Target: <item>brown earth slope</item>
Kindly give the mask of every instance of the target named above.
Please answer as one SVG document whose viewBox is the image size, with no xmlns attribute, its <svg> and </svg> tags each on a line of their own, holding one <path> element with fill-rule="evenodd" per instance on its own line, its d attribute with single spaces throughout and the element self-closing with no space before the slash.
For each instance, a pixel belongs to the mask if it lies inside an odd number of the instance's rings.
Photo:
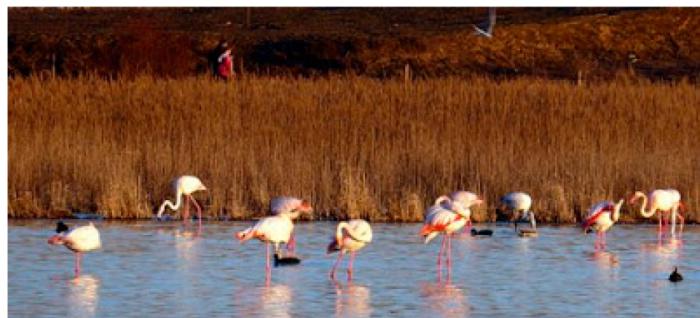
<svg viewBox="0 0 700 318">
<path fill-rule="evenodd" d="M 157 75 L 174 76 L 201 74 L 207 71 L 206 53 L 223 38 L 236 44 L 236 68 L 245 72 L 312 75 L 333 72 L 348 72 L 376 77 L 399 76 L 408 63 L 416 76 L 473 75 L 509 76 L 534 75 L 551 78 L 575 79 L 580 74 L 585 78 L 606 78 L 623 70 L 655 79 L 673 79 L 687 78 L 696 82 L 700 68 L 700 10 L 691 8 L 646 9 L 586 8 L 499 8 L 495 36 L 490 39 L 473 36 L 472 24 L 485 20 L 486 8 L 254 8 L 249 11 L 244 8 L 160 8 L 156 9 L 130 8 L 73 8 L 69 9 L 11 8 L 9 12 L 9 71 L 11 75 L 47 74 L 70 75 L 91 72 L 112 76 L 149 72 Z"/>
</svg>

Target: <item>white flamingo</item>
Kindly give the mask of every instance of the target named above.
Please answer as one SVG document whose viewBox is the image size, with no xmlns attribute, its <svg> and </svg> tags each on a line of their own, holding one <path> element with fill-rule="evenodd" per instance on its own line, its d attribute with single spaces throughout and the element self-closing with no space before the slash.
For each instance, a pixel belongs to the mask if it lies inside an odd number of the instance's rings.
<svg viewBox="0 0 700 318">
<path fill-rule="evenodd" d="M 444 199 L 438 199 L 434 205 L 428 208 L 425 214 L 425 218 L 424 225 L 419 234 L 425 238 L 425 245 L 439 234 L 443 234 L 443 238 L 438 256 L 437 263 L 438 279 L 440 279 L 442 272 L 442 256 L 445 252 L 449 281 L 451 274 L 451 235 L 466 225 L 471 210 L 462 206 L 460 202 Z"/>
<path fill-rule="evenodd" d="M 292 221 L 296 220 L 300 215 L 302 213 L 309 213 L 313 211 L 312 207 L 308 201 L 294 197 L 281 196 L 272 199 L 270 202 L 270 210 L 272 215 L 278 215 L 284 213 L 288 214 L 288 215 Z M 294 254 L 296 243 L 294 233 L 292 232 L 290 239 L 287 245 L 287 249 L 290 254 Z"/>
<path fill-rule="evenodd" d="M 680 192 L 674 189 L 658 189 L 651 192 L 647 195 L 640 191 L 635 192 L 630 200 L 630 204 L 636 204 L 639 199 L 643 200 L 639 209 L 640 214 L 645 218 L 649 218 L 654 215 L 657 211 L 661 211 L 658 216 L 659 222 L 658 231 L 661 235 L 664 215 L 670 213 L 671 215 L 671 232 L 673 236 L 675 233 L 676 218 L 679 218 L 681 222 L 680 228 L 680 232 L 682 232 L 684 224 L 684 217 L 681 215 L 680 210 L 686 210 L 681 200 Z M 668 224 L 668 215 L 666 215 L 666 224 Z"/>
<path fill-rule="evenodd" d="M 198 211 L 198 222 L 201 227 L 202 214 L 201 216 L 202 211 L 200 206 L 192 195 L 194 192 L 201 191 L 206 191 L 207 189 L 203 184 L 200 179 L 194 176 L 184 175 L 174 180 L 172 184 L 176 197 L 176 201 L 174 205 L 170 200 L 165 200 L 160 207 L 157 214 L 157 218 L 160 219 L 165 210 L 166 206 L 173 210 L 178 210 L 182 203 L 182 197 L 184 196 L 185 200 L 183 214 L 182 213 L 183 223 L 189 220 L 189 199 L 194 204 Z"/>
<path fill-rule="evenodd" d="M 52 245 L 63 245 L 70 250 L 74 252 L 75 256 L 75 275 L 77 278 L 80 274 L 81 269 L 80 262 L 81 264 L 82 253 L 89 252 L 101 248 L 100 233 L 91 221 L 88 225 L 77 227 L 71 230 L 62 222 L 58 222 L 56 232 L 58 233 L 48 239 L 48 243 Z"/>
<path fill-rule="evenodd" d="M 266 282 L 269 283 L 271 276 L 270 253 L 270 243 L 274 244 L 275 254 L 279 259 L 280 250 L 278 245 L 289 242 L 294 226 L 292 220 L 294 212 L 285 211 L 273 216 L 266 217 L 258 221 L 255 225 L 237 233 L 235 235 L 242 243 L 253 238 L 257 239 L 266 244 Z M 307 210 L 311 210 L 310 204 Z"/>
<path fill-rule="evenodd" d="M 620 210 L 625 200 L 621 199 L 616 203 L 612 201 L 602 201 L 595 204 L 589 209 L 587 216 L 582 225 L 585 234 L 587 233 L 589 228 L 596 232 L 596 236 L 595 249 L 605 249 L 606 245 L 606 233 L 613 225 L 613 224 L 619 220 Z"/>
<path fill-rule="evenodd" d="M 512 218 L 516 232 L 517 230 L 518 222 L 525 222 L 529 221 L 531 225 L 531 230 L 536 231 L 536 219 L 533 211 L 530 210 L 532 203 L 532 199 L 529 194 L 522 192 L 512 192 L 505 195 L 500 199 L 502 206 L 505 206 L 506 210 L 512 213 Z"/>
<path fill-rule="evenodd" d="M 331 279 L 335 279 L 335 275 L 336 269 L 345 254 L 350 253 L 350 258 L 347 269 L 348 281 L 352 280 L 353 268 L 353 264 L 356 252 L 366 246 L 372 239 L 372 229 L 367 221 L 359 219 L 354 219 L 347 222 L 340 222 L 337 226 L 335 235 L 332 240 L 327 249 L 327 253 L 340 252 L 329 274 Z"/>
</svg>

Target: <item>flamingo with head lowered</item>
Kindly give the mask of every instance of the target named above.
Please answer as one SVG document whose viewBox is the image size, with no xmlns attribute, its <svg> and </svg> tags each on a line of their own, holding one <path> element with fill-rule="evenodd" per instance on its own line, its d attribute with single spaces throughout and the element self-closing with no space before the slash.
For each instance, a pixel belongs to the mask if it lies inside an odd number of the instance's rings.
<svg viewBox="0 0 700 318">
<path fill-rule="evenodd" d="M 592 230 L 596 232 L 595 250 L 606 248 L 606 233 L 613 225 L 613 224 L 619 220 L 620 210 L 625 200 L 621 199 L 616 203 L 612 201 L 602 201 L 595 204 L 590 208 L 587 216 L 582 225 L 585 234 Z"/>
<path fill-rule="evenodd" d="M 101 248 L 100 233 L 91 221 L 88 225 L 76 227 L 71 231 L 63 222 L 58 221 L 56 230 L 57 234 L 49 238 L 48 243 L 52 245 L 63 245 L 70 250 L 74 252 L 75 256 L 75 275 L 77 278 L 80 274 L 81 269 L 80 262 L 81 264 L 82 253 L 93 251 Z"/>
<path fill-rule="evenodd" d="M 201 216 L 202 209 L 192 195 L 194 192 L 201 191 L 206 191 L 207 189 L 203 184 L 200 179 L 194 176 L 185 175 L 178 178 L 173 181 L 172 185 L 176 196 L 176 201 L 174 205 L 170 200 L 165 200 L 160 207 L 157 214 L 159 221 L 167 206 L 168 207 L 173 210 L 179 209 L 182 203 L 182 197 L 185 198 L 184 208 L 182 216 L 183 220 L 183 223 L 189 221 L 189 201 L 191 200 L 197 209 L 198 211 L 198 222 L 201 227 L 202 214 Z"/>
<path fill-rule="evenodd" d="M 239 239 L 241 243 L 254 238 L 264 242 L 266 246 L 266 282 L 269 283 L 271 276 L 270 253 L 270 244 L 274 245 L 274 252 L 277 258 L 280 259 L 280 244 L 289 242 L 294 226 L 292 220 L 296 214 L 297 209 L 292 211 L 283 211 L 276 215 L 267 217 L 261 219 L 254 225 L 246 229 L 235 234 L 235 237 Z M 304 202 L 304 207 L 298 212 L 311 212 L 312 208 L 308 202 Z"/>
<path fill-rule="evenodd" d="M 270 210 L 272 215 L 287 214 L 290 218 L 293 221 L 299 217 L 301 213 L 309 213 L 313 211 L 308 201 L 294 197 L 281 196 L 272 199 L 270 202 Z M 287 249 L 290 254 L 293 255 L 295 251 L 296 241 L 293 231 L 289 241 L 287 244 Z"/>
<path fill-rule="evenodd" d="M 634 204 L 641 199 L 641 204 L 639 210 L 640 214 L 645 218 L 648 218 L 652 216 L 658 211 L 660 212 L 658 216 L 659 222 L 658 231 L 660 235 L 663 230 L 663 224 L 664 214 L 670 213 L 672 223 L 671 230 L 673 236 L 675 233 L 676 218 L 679 218 L 681 222 L 680 228 L 680 232 L 682 232 L 684 223 L 684 218 L 681 214 L 681 210 L 685 210 L 685 207 L 682 202 L 680 192 L 674 189 L 658 189 L 651 192 L 647 195 L 640 191 L 635 192 L 630 200 L 630 204 Z M 666 224 L 668 224 L 668 215 L 666 215 Z"/>
<path fill-rule="evenodd" d="M 501 204 L 504 208 L 512 213 L 512 219 L 516 233 L 518 229 L 518 223 L 525 221 L 525 222 L 529 221 L 531 226 L 531 231 L 536 231 L 536 221 L 534 213 L 531 209 L 532 203 L 532 199 L 529 194 L 522 192 L 511 192 L 500 198 Z"/>
<path fill-rule="evenodd" d="M 441 246 L 438 256 L 437 263 L 438 279 L 441 279 L 442 269 L 442 255 L 445 254 L 449 281 L 451 274 L 451 235 L 466 225 L 470 214 L 469 208 L 465 208 L 460 202 L 451 200 L 445 197 L 440 197 L 434 205 L 426 209 L 424 225 L 419 234 L 423 236 L 426 244 L 438 235 L 443 234 Z"/>
<path fill-rule="evenodd" d="M 337 225 L 335 235 L 327 248 L 327 253 L 340 252 L 329 274 L 330 278 L 334 280 L 335 278 L 336 269 L 345 254 L 350 253 L 350 258 L 347 269 L 348 281 L 352 281 L 353 268 L 353 264 L 356 252 L 364 247 L 372 241 L 372 229 L 367 221 L 359 219 L 355 219 L 348 222 L 341 222 Z"/>
</svg>

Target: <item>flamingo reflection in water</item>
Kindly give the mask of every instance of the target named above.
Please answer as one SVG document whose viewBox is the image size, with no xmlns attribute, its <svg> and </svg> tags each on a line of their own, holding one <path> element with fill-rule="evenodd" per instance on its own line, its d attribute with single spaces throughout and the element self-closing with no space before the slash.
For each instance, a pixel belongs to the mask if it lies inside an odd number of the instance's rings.
<svg viewBox="0 0 700 318">
<path fill-rule="evenodd" d="M 335 284 L 336 298 L 335 306 L 336 310 L 336 317 L 370 317 L 373 310 L 371 304 L 371 291 L 368 287 L 360 285 L 356 285 L 349 281 L 345 286 L 336 281 L 331 281 Z"/>
<path fill-rule="evenodd" d="M 101 283 L 97 277 L 88 274 L 77 277 L 69 281 L 67 300 L 68 316 L 71 317 L 95 317 L 97 306 L 99 302 L 99 291 Z"/>
<path fill-rule="evenodd" d="M 420 294 L 428 308 L 428 312 L 432 313 L 423 316 L 457 317 L 465 317 L 471 315 L 471 308 L 463 290 L 457 286 L 450 283 L 434 283 L 424 282 L 421 287 Z"/>
</svg>

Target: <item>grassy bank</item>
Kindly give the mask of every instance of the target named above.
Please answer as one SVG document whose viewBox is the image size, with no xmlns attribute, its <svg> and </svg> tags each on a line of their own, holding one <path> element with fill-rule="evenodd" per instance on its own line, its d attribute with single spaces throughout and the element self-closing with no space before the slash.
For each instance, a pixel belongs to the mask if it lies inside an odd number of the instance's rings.
<svg viewBox="0 0 700 318">
<path fill-rule="evenodd" d="M 490 207 L 476 211 L 476 220 L 494 220 L 497 198 L 507 191 L 520 190 L 533 194 L 534 208 L 543 222 L 577 222 L 590 204 L 598 200 L 617 198 L 637 189 L 676 187 L 682 192 L 689 208 L 687 220 L 697 221 L 700 193 L 700 93 L 697 86 L 683 82 L 671 85 L 624 80 L 578 86 L 563 82 L 522 79 L 497 83 L 486 79 L 438 79 L 413 81 L 409 86 L 400 81 L 382 81 L 359 77 L 335 77 L 319 79 L 267 78 L 249 77 L 229 85 L 203 78 L 168 80 L 140 77 L 133 80 L 106 81 L 92 78 L 44 80 L 15 78 L 9 82 L 9 217 L 61 217 L 76 211 L 96 211 L 108 218 L 147 218 L 170 193 L 169 180 L 181 174 L 197 174 L 212 191 L 200 196 L 207 217 L 246 219 L 262 215 L 271 196 L 290 194 L 309 198 L 316 208 L 315 219 L 361 217 L 377 221 L 419 221 L 425 208 L 435 197 L 455 189 L 468 189 L 485 195 Z M 639 216 L 626 207 L 622 216 L 629 221 Z"/>
</svg>

